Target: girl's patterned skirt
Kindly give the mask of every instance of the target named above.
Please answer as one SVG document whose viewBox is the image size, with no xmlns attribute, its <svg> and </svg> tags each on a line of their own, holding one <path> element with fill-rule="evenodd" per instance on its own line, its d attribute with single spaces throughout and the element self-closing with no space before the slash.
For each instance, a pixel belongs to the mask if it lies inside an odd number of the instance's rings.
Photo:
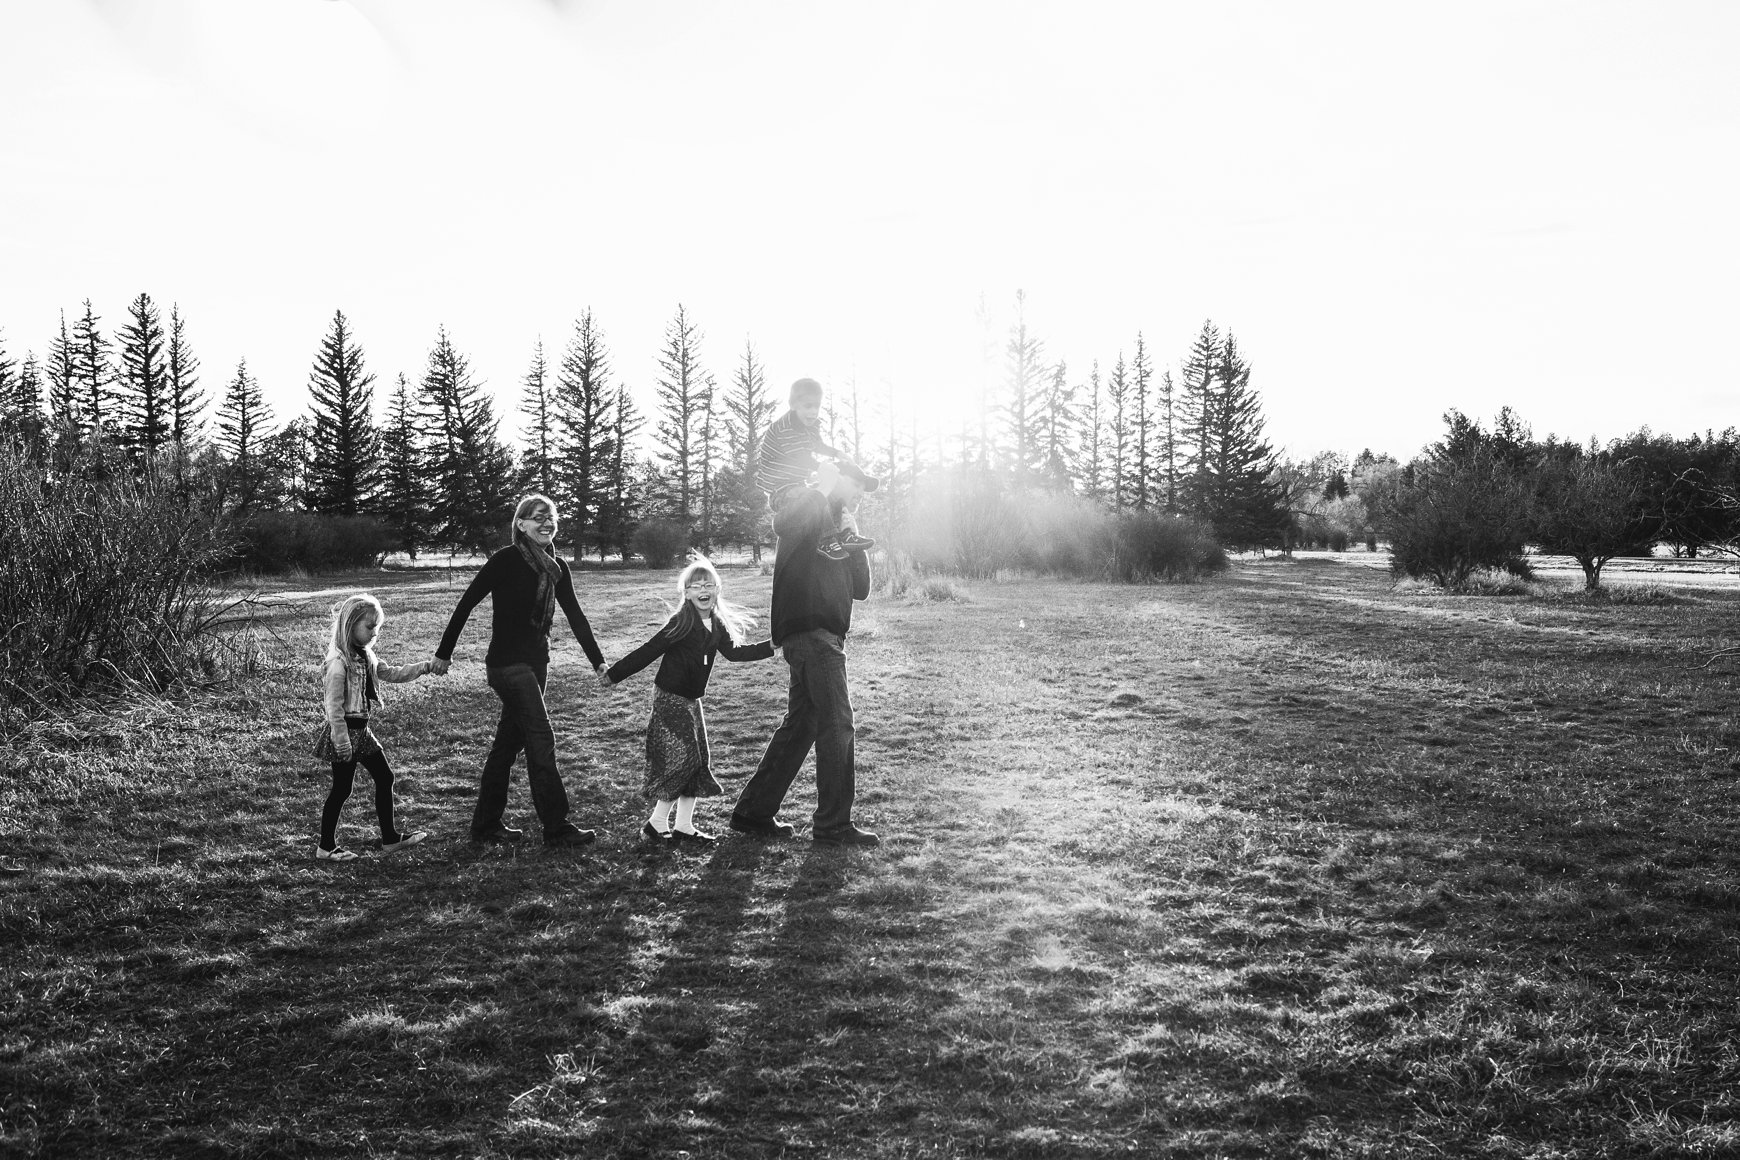
<svg viewBox="0 0 1740 1160">
<path fill-rule="evenodd" d="M 710 770 L 708 745 L 701 702 L 655 687 L 647 739 L 647 766 L 642 795 L 649 800 L 673 800 L 679 797 L 707 797 L 720 795 L 723 789 Z"/>
<path fill-rule="evenodd" d="M 345 720 L 350 739 L 352 760 L 358 760 L 381 751 L 381 746 L 369 726 L 368 718 L 347 716 Z M 329 763 L 336 762 L 336 753 L 327 724 L 323 722 L 318 728 L 312 752 L 317 759 Z"/>
</svg>

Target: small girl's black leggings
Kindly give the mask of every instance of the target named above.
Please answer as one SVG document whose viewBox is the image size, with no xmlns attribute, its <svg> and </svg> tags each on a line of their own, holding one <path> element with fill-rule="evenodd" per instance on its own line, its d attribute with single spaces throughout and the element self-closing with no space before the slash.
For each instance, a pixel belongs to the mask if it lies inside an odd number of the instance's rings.
<svg viewBox="0 0 1740 1160">
<path fill-rule="evenodd" d="M 332 762 L 333 784 L 322 813 L 320 845 L 326 849 L 334 848 L 337 823 L 341 810 L 352 790 L 355 771 L 359 761 Z M 373 777 L 375 788 L 375 805 L 383 840 L 390 842 L 396 838 L 393 822 L 393 774 L 383 752 L 377 751 L 359 760 Z"/>
</svg>

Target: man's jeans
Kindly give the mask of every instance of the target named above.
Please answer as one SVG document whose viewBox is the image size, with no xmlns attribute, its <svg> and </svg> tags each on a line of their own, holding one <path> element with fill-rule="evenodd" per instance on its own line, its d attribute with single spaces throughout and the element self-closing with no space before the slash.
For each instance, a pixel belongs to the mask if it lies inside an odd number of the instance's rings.
<svg viewBox="0 0 1740 1160">
<path fill-rule="evenodd" d="M 495 738 L 483 768 L 472 826 L 473 836 L 482 836 L 502 824 L 512 766 L 522 749 L 526 756 L 528 781 L 533 802 L 546 838 L 567 829 L 568 799 L 556 763 L 554 734 L 544 697 L 548 665 L 518 664 L 486 668 L 488 683 L 501 699 L 503 707 Z"/>
<path fill-rule="evenodd" d="M 812 746 L 816 754 L 817 804 L 812 830 L 818 834 L 849 826 L 855 793 L 854 720 L 849 695 L 843 638 L 822 629 L 789 636 L 781 646 L 791 672 L 787 713 L 770 740 L 757 769 L 740 794 L 733 812 L 748 819 L 762 821 L 773 819 Z"/>
</svg>

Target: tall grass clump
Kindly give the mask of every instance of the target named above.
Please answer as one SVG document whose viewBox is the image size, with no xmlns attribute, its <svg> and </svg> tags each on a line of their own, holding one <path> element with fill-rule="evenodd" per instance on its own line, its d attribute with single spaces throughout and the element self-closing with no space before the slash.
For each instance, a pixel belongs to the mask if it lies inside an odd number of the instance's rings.
<svg viewBox="0 0 1740 1160">
<path fill-rule="evenodd" d="M 1125 582 L 1190 582 L 1226 568 L 1229 560 L 1208 522 L 1194 517 L 1145 511 L 1114 512 L 1084 497 L 1035 486 L 1020 486 L 1003 473 L 960 468 L 922 476 L 914 493 L 909 520 L 898 538 L 916 567 L 927 573 L 949 572 L 969 578 L 986 579 L 1021 570 L 1082 579 L 1107 579 Z"/>
<path fill-rule="evenodd" d="M 635 529 L 630 538 L 630 549 L 642 558 L 649 569 L 663 569 L 671 566 L 690 548 L 690 533 L 687 527 L 674 520 L 655 518 L 642 521 Z"/>
<path fill-rule="evenodd" d="M 93 462 L 74 463 L 66 473 L 54 475 L 14 447 L 0 447 L 0 724 L 8 733 L 15 725 L 81 693 L 142 688 L 160 693 L 188 677 L 210 677 L 221 665 L 224 651 L 213 631 L 218 617 L 231 606 L 207 587 L 205 580 L 231 553 L 216 513 L 201 502 L 177 496 L 172 478 L 149 469 L 141 480 L 125 473 L 103 474 Z"/>
<path fill-rule="evenodd" d="M 1172 515 L 1147 510 L 1118 513 L 1113 519 L 1111 550 L 1105 565 L 1110 578 L 1126 582 L 1192 582 L 1229 567 L 1228 557 L 1207 522 L 1188 515 Z"/>
</svg>

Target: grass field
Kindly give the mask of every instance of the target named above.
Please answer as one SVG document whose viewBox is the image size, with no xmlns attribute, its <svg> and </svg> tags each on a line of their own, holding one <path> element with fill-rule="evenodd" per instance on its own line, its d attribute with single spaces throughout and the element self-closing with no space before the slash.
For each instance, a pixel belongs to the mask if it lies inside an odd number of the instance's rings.
<svg viewBox="0 0 1740 1160">
<path fill-rule="evenodd" d="M 0 1154 L 24 1156 L 1163 1157 L 1261 1156 L 1708 1157 L 1740 1155 L 1737 948 L 1740 890 L 1733 669 L 1701 662 L 1739 637 L 1740 592 L 1699 590 L 1642 603 L 1400 592 L 1366 567 L 1273 560 L 1191 587 L 1115 587 L 1040 581 L 968 585 L 966 602 L 864 604 L 850 648 L 859 728 L 859 820 L 885 836 L 878 852 L 812 849 L 806 839 L 814 783 L 806 769 L 786 810 L 799 840 L 767 843 L 732 834 L 699 856 L 643 844 L 638 784 L 650 672 L 609 693 L 595 688 L 571 639 L 558 650 L 551 693 L 575 818 L 602 836 L 580 853 L 469 846 L 465 824 L 498 704 L 481 679 L 486 610 L 473 620 L 449 676 L 393 687 L 376 727 L 399 771 L 401 816 L 433 836 L 406 856 L 331 866 L 310 858 L 326 773 L 306 758 L 326 597 L 276 593 L 265 628 L 269 668 L 254 685 L 47 726 L 9 746 L 0 787 L 0 974 Z M 714 755 L 729 796 L 702 804 L 701 824 L 718 830 L 782 709 L 784 668 L 721 664 L 708 700 Z M 465 577 L 400 572 L 367 579 L 388 606 L 380 654 L 396 663 L 428 653 Z M 668 574 L 582 573 L 581 599 L 613 658 L 656 627 Z M 366 849 L 373 811 L 359 786 L 340 837 Z M 728 572 L 728 593 L 765 610 L 767 579 Z M 509 821 L 535 822 L 517 771 Z"/>
</svg>

